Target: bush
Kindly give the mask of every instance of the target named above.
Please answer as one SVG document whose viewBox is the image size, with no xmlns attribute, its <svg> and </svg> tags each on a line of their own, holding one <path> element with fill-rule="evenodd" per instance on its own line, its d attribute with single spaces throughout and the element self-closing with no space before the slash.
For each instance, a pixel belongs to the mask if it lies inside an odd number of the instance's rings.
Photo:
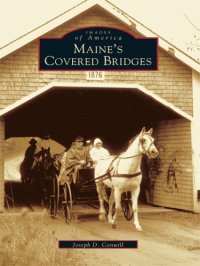
<svg viewBox="0 0 200 266">
<path fill-rule="evenodd" d="M 58 245 L 58 241 L 55 234 L 53 230 L 49 231 L 49 227 L 45 221 L 46 213 L 34 214 L 29 214 L 27 210 L 23 209 L 20 215 L 6 215 L 1 216 L 1 228 L 4 235 L 2 237 L 0 241 L 0 266 L 28 266 L 26 265 L 35 266 L 40 266 L 47 265 L 51 266 L 66 265 L 80 265 L 73 251 L 65 250 L 59 250 Z"/>
</svg>

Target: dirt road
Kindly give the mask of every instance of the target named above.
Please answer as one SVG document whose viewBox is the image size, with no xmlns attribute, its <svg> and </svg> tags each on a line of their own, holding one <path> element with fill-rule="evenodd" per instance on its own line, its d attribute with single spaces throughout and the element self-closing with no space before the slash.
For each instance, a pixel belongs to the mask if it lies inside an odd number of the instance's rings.
<svg viewBox="0 0 200 266">
<path fill-rule="evenodd" d="M 116 229 L 112 229 L 110 225 L 106 222 L 100 222 L 98 219 L 98 210 L 92 209 L 88 207 L 78 206 L 75 213 L 78 214 L 73 219 L 70 225 L 65 224 L 61 211 L 57 216 L 55 220 L 50 218 L 49 213 L 43 214 L 40 212 L 31 212 L 26 218 L 22 213 L 20 221 L 18 215 L 8 214 L 0 215 L 1 229 L 0 236 L 11 230 L 11 238 L 17 241 L 6 240 L 7 246 L 5 255 L 10 256 L 15 256 L 15 253 L 9 255 L 13 250 L 13 248 L 18 248 L 20 256 L 17 260 L 18 264 L 4 264 L 7 266 L 14 265 L 28 265 L 24 258 L 24 264 L 21 263 L 22 256 L 19 244 L 24 245 L 24 241 L 28 242 L 27 247 L 28 255 L 31 255 L 31 266 L 35 266 L 33 259 L 33 254 L 41 255 L 41 260 L 45 263 L 39 265 L 62 266 L 60 265 L 81 266 L 85 265 L 92 266 L 106 265 L 119 266 L 174 266 L 178 265 L 185 266 L 195 266 L 200 265 L 200 214 L 194 214 L 186 212 L 176 211 L 164 211 L 164 209 L 154 208 L 155 212 L 147 211 L 141 208 L 139 216 L 143 231 L 139 232 L 135 230 L 132 221 L 129 222 L 121 215 Z M 90 249 L 58 250 L 58 244 L 57 240 L 138 240 L 138 249 Z M 45 262 L 50 254 L 57 263 Z M 60 261 L 52 254 L 59 251 Z M 23 247 L 23 257 L 28 256 L 24 247 Z M 67 264 L 62 260 L 67 258 Z M 7 263 L 9 257 L 6 257 L 6 263 Z M 52 238 L 52 231 L 55 238 Z"/>
<path fill-rule="evenodd" d="M 112 229 L 110 225 L 106 222 L 99 222 L 96 215 L 81 215 L 77 221 L 73 220 L 72 224 L 69 226 L 63 223 L 62 219 L 56 219 L 56 234 L 58 239 L 81 240 L 138 240 L 138 250 L 122 250 L 114 249 L 110 250 L 106 249 L 102 250 L 76 250 L 76 252 L 82 253 L 85 265 L 122 265 L 126 266 L 130 265 L 139 266 L 164 266 L 171 265 L 169 266 L 181 265 L 187 266 L 200 265 L 200 215 L 190 213 L 175 211 L 172 212 L 140 213 L 140 221 L 143 228 L 143 232 L 137 232 L 132 223 L 125 220 L 121 214 L 117 229 Z"/>
</svg>

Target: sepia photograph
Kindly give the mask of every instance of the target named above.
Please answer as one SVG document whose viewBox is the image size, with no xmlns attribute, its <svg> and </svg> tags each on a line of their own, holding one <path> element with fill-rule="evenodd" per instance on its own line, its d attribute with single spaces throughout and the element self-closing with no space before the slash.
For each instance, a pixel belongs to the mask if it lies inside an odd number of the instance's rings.
<svg viewBox="0 0 200 266">
<path fill-rule="evenodd" d="M 150 0 L 75 0 L 13 1 L 0 0 L 0 220 L 0 266 L 59 266 L 63 265 L 78 266 L 86 265 L 91 266 L 106 265 L 121 266 L 196 266 L 200 264 L 200 110 L 200 27 L 199 12 L 200 4 L 198 0 Z"/>
</svg>

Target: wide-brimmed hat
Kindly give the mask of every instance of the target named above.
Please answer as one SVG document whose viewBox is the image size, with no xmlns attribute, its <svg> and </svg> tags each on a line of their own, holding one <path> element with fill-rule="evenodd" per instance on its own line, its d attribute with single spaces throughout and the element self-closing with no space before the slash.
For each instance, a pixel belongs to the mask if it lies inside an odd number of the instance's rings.
<svg viewBox="0 0 200 266">
<path fill-rule="evenodd" d="M 33 138 L 28 142 L 31 144 L 36 144 L 38 142 Z"/>
<path fill-rule="evenodd" d="M 94 145 L 98 144 L 96 143 L 101 143 L 102 144 L 103 143 L 100 138 L 96 138 L 94 141 Z"/>
<path fill-rule="evenodd" d="M 83 142 L 84 141 L 83 137 L 79 136 L 77 137 L 76 137 L 75 141 L 78 142 Z"/>
</svg>

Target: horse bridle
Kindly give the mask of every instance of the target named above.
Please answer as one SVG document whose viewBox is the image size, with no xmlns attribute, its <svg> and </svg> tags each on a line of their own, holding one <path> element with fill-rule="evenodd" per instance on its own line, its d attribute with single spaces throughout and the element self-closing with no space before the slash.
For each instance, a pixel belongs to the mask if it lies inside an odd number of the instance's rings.
<svg viewBox="0 0 200 266">
<path fill-rule="evenodd" d="M 141 144 L 144 154 L 148 156 L 149 154 L 150 156 L 149 151 L 151 147 L 154 143 L 154 140 L 151 140 L 151 142 L 146 150 L 145 148 L 144 148 L 142 143 L 143 137 L 139 140 L 138 146 L 140 144 Z M 118 156 L 116 156 L 120 159 L 127 159 L 139 156 L 142 154 L 138 154 L 134 155 L 125 157 L 120 157 L 120 155 Z"/>
<path fill-rule="evenodd" d="M 141 142 L 142 148 L 143 150 L 145 155 L 150 156 L 150 155 L 149 151 L 151 147 L 154 143 L 154 140 L 151 140 L 151 142 L 146 150 L 145 148 L 144 148 Z M 140 142 L 144 139 L 142 138 L 141 138 Z"/>
</svg>

